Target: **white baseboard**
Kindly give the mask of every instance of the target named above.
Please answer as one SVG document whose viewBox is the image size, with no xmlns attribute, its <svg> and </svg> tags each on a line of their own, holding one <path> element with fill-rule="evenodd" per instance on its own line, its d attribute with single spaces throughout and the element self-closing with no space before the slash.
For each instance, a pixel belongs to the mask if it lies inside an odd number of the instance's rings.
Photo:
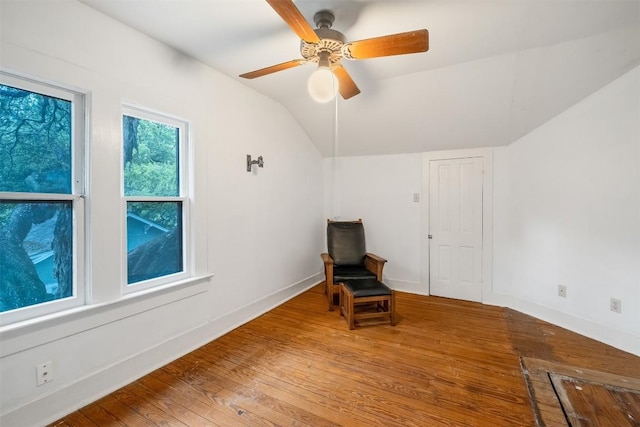
<svg viewBox="0 0 640 427">
<path fill-rule="evenodd" d="M 29 427 L 48 424 L 128 384 L 219 337 L 268 311 L 319 283 L 324 278 L 319 274 L 314 274 L 308 278 L 260 299 L 236 310 L 146 350 L 105 368 L 75 382 L 66 387 L 29 403 L 0 416 L 0 426 Z"/>
<path fill-rule="evenodd" d="M 428 289 L 419 282 L 406 281 L 388 278 L 384 278 L 384 283 L 394 290 L 404 292 L 415 294 L 424 295 L 429 295 Z"/>
<path fill-rule="evenodd" d="M 635 355 L 640 356 L 640 337 L 582 318 L 547 307 L 515 297 L 506 295 L 494 295 L 487 301 L 482 301 L 486 304 L 502 306 L 507 307 L 550 323 L 587 337 L 609 345 Z"/>
</svg>

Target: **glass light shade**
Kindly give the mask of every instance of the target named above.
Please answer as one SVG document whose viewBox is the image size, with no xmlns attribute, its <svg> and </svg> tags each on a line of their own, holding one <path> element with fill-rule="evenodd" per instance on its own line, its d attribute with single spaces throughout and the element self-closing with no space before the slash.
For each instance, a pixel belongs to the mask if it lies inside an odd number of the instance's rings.
<svg viewBox="0 0 640 427">
<path fill-rule="evenodd" d="M 318 67 L 311 76 L 308 81 L 308 90 L 312 98 L 317 102 L 324 103 L 331 101 L 335 97 L 338 90 L 338 83 L 336 78 L 329 68 Z"/>
</svg>

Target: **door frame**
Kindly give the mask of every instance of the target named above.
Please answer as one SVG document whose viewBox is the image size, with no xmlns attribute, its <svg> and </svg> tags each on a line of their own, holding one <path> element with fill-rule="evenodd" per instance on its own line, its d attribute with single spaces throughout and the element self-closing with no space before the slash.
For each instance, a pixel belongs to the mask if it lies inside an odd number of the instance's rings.
<svg viewBox="0 0 640 427">
<path fill-rule="evenodd" d="M 426 295 L 430 295 L 430 246 L 428 236 L 430 232 L 430 161 L 435 160 L 445 160 L 478 157 L 482 159 L 482 215 L 482 253 L 481 300 L 484 304 L 492 299 L 492 291 L 493 213 L 493 147 L 483 148 L 439 151 L 422 153 L 422 174 L 421 191 L 422 195 L 421 212 L 421 234 L 420 238 L 421 258 L 421 288 L 424 289 Z"/>
</svg>

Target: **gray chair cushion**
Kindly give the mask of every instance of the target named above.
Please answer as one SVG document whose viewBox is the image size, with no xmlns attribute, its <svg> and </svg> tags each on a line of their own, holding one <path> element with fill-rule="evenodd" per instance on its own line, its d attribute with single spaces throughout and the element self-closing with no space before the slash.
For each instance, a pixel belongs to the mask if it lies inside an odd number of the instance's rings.
<svg viewBox="0 0 640 427">
<path fill-rule="evenodd" d="M 352 293 L 355 298 L 363 297 L 387 295 L 391 295 L 391 289 L 384 284 L 380 282 L 375 279 L 364 279 L 362 280 L 352 280 L 343 282 L 346 288 Z"/>
<path fill-rule="evenodd" d="M 327 233 L 328 251 L 336 266 L 363 265 L 366 252 L 365 237 L 364 228 L 362 223 L 354 222 L 330 222 L 327 227 Z"/>
</svg>

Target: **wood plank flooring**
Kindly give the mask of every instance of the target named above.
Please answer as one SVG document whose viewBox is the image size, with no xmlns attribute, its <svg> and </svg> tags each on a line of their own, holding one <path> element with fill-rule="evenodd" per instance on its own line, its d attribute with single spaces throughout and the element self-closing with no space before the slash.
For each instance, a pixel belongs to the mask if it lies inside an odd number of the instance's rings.
<svg viewBox="0 0 640 427">
<path fill-rule="evenodd" d="M 558 363 L 523 357 L 521 360 L 529 388 L 535 402 L 535 415 L 538 426 L 548 426 L 569 425 L 573 427 L 601 426 L 614 427 L 640 427 L 640 377 L 622 376 Z"/>
<path fill-rule="evenodd" d="M 319 285 L 239 328 L 164 367 L 52 424 L 56 426 L 350 426 L 534 426 L 535 422 L 520 364 L 521 355 L 640 378 L 640 358 L 511 310 L 467 302 L 397 292 L 397 324 L 366 327 L 350 331 L 338 311 L 327 312 L 323 288 Z"/>
</svg>

